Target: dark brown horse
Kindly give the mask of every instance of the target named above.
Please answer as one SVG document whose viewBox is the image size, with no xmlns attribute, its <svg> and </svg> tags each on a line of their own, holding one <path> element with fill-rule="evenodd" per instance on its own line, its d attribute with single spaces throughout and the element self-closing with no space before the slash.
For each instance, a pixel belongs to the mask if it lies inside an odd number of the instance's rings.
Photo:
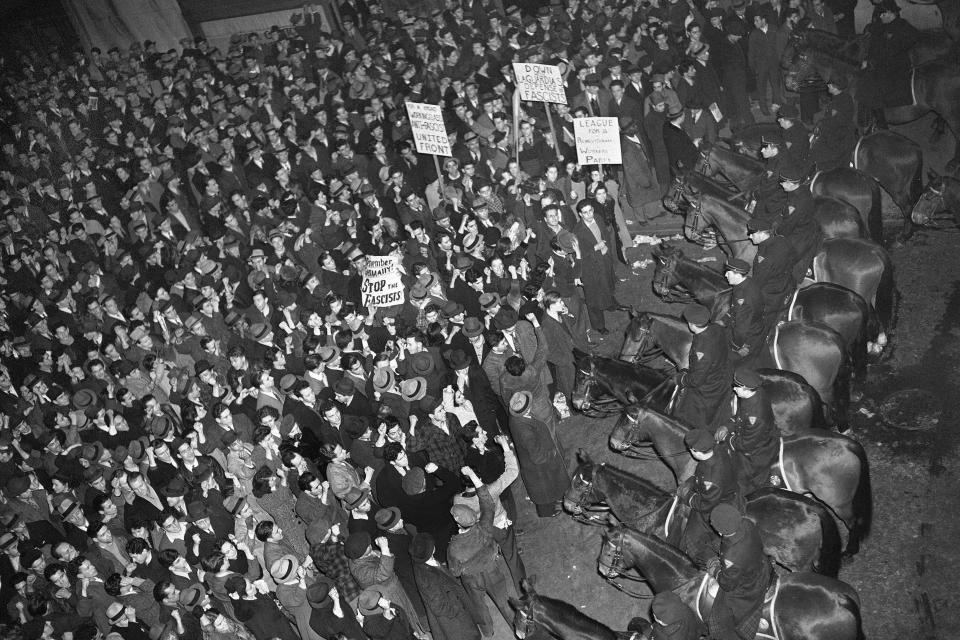
<svg viewBox="0 0 960 640">
<path fill-rule="evenodd" d="M 869 240 L 842 238 L 836 238 L 825 241 L 813 262 L 814 279 L 819 282 L 830 282 L 856 292 L 870 305 L 871 313 L 875 315 L 870 322 L 876 322 L 878 329 L 875 340 L 868 345 L 868 351 L 880 354 L 887 345 L 896 322 L 896 293 L 894 279 L 894 267 L 888 252 L 881 246 Z"/>
<path fill-rule="evenodd" d="M 781 575 L 773 598 L 764 605 L 764 617 L 774 628 L 765 631 L 767 636 L 784 640 L 863 640 L 860 601 L 855 589 L 837 579 L 813 573 L 797 572 Z M 623 527 L 613 527 L 606 531 L 598 562 L 600 574 L 611 580 L 628 571 L 636 570 L 654 593 L 673 591 L 704 620 L 708 619 L 716 589 L 715 582 L 678 548 L 653 536 Z"/>
<path fill-rule="evenodd" d="M 952 216 L 955 224 L 960 227 L 960 180 L 947 176 L 935 176 L 928 183 L 923 193 L 917 202 L 911 215 L 914 222 L 919 225 L 930 227 L 938 213 L 949 212 Z"/>
<path fill-rule="evenodd" d="M 903 124 L 912 122 L 930 113 L 934 113 L 944 121 L 956 140 L 960 134 L 960 66 L 948 57 L 934 60 L 913 68 L 909 80 L 914 100 L 912 105 L 885 109 L 886 121 L 892 124 Z M 860 76 L 859 67 L 865 53 L 865 47 L 851 49 L 851 55 L 836 55 L 838 50 L 849 45 L 851 41 L 836 35 L 813 29 L 795 31 L 781 61 L 781 66 L 785 72 L 784 80 L 788 89 L 802 81 L 809 75 L 815 73 L 827 78 L 837 75 L 853 77 L 856 81 Z M 954 173 L 960 165 L 960 143 L 955 148 L 954 158 L 946 165 L 947 172 Z M 852 83 L 855 92 L 857 83 Z"/>
<path fill-rule="evenodd" d="M 636 403 L 642 403 L 662 409 L 667 407 L 676 387 L 672 376 L 641 364 L 635 364 L 596 355 L 575 352 L 576 372 L 572 403 L 576 409 L 592 417 L 601 417 L 620 412 L 624 406 Z"/>
<path fill-rule="evenodd" d="M 837 331 L 842 336 L 856 376 L 863 378 L 866 372 L 868 342 L 876 340 L 879 329 L 879 323 L 870 323 L 871 315 L 869 306 L 858 293 L 835 284 L 819 282 L 801 288 L 790 307 L 785 312 L 785 320 L 804 320 L 821 322 Z M 731 288 L 722 274 L 685 256 L 680 249 L 664 243 L 655 248 L 652 254 L 657 262 L 652 285 L 656 294 L 667 302 L 687 302 L 693 299 L 712 310 L 712 319 L 724 318 L 729 308 Z"/>
<path fill-rule="evenodd" d="M 883 233 L 880 191 L 877 182 L 863 172 L 848 168 L 839 168 L 830 171 L 817 173 L 811 183 L 811 192 L 816 197 L 814 214 L 826 237 L 870 237 L 882 243 Z M 766 170 L 763 162 L 718 145 L 704 145 L 701 151 L 701 160 L 697 167 L 698 171 L 711 178 L 724 177 L 737 191 L 751 191 L 758 185 L 760 177 Z M 887 168 L 879 168 L 886 172 L 893 172 Z"/>
<path fill-rule="evenodd" d="M 810 571 L 836 577 L 840 567 L 841 541 L 837 525 L 829 511 L 819 502 L 783 489 L 766 486 L 746 498 L 746 516 L 758 525 L 766 552 L 779 565 L 790 571 Z M 579 465 L 573 476 L 571 485 L 564 497 L 564 508 L 577 518 L 597 504 L 605 504 L 619 522 L 637 530 L 653 534 L 678 545 L 690 508 L 676 502 L 674 493 L 668 493 L 641 477 L 607 464 L 595 464 L 586 454 L 581 453 Z"/>
<path fill-rule="evenodd" d="M 845 431 L 849 406 L 850 361 L 841 337 L 836 331 L 820 323 L 800 320 L 779 324 L 768 337 L 765 345 L 752 360 L 754 368 L 781 370 L 796 374 L 816 391 L 821 400 L 825 422 Z M 687 369 L 692 337 L 686 322 L 674 316 L 644 312 L 633 316 L 627 328 L 620 359 L 632 360 L 660 352 L 680 369 Z"/>
<path fill-rule="evenodd" d="M 510 598 L 509 602 L 516 612 L 513 625 L 515 636 L 520 640 L 539 638 L 543 632 L 560 640 L 618 640 L 632 637 L 631 634 L 621 634 L 612 630 L 605 625 L 591 618 L 566 602 L 537 594 L 531 585 L 526 580 L 521 583 L 523 593 L 520 599 Z"/>
<path fill-rule="evenodd" d="M 828 507 L 846 526 L 849 533 L 845 554 L 851 555 L 858 552 L 862 539 L 868 534 L 872 515 L 872 494 L 869 470 L 866 454 L 860 442 L 842 435 L 820 430 L 782 437 L 782 454 L 778 463 L 770 470 L 783 478 L 785 489 L 812 496 Z M 610 447 L 621 452 L 634 446 L 649 443 L 672 471 L 679 485 L 692 475 L 694 468 L 691 458 L 676 454 L 685 450 L 683 439 L 689 427 L 674 419 L 648 408 L 636 405 L 625 410 L 610 436 Z"/>
</svg>

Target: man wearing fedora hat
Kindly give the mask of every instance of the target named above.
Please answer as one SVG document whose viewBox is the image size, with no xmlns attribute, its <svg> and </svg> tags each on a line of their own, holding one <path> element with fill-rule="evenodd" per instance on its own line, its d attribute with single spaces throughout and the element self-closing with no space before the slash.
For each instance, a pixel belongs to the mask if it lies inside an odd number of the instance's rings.
<svg viewBox="0 0 960 640">
<path fill-rule="evenodd" d="M 396 559 L 391 550 L 387 539 L 381 535 L 372 539 L 367 532 L 351 534 L 345 545 L 345 553 L 349 561 L 350 571 L 362 589 L 375 588 L 387 598 L 401 606 L 408 615 L 410 623 L 416 631 L 422 631 L 423 627 L 412 602 L 403 587 L 395 571 Z"/>
<path fill-rule="evenodd" d="M 458 579 L 452 576 L 437 558 L 435 541 L 429 533 L 418 533 L 411 540 L 410 551 L 416 583 L 425 604 L 432 634 L 435 640 L 480 640 L 481 636 L 480 630 L 484 620 L 485 611 L 479 609 L 473 599 L 469 597 Z M 488 626 L 485 631 L 491 631 Z"/>
<path fill-rule="evenodd" d="M 682 171 L 693 171 L 699 158 L 699 152 L 684 128 L 686 112 L 681 105 L 675 105 L 667 114 L 662 132 L 664 144 L 668 160 L 671 177 L 675 179 Z"/>
<path fill-rule="evenodd" d="M 533 397 L 529 391 L 516 391 L 508 401 L 510 417 L 510 431 L 515 443 L 520 472 L 529 496 L 540 518 L 554 517 L 560 513 L 563 496 L 571 483 L 566 465 L 565 454 L 556 431 L 556 418 L 551 404 L 548 411 L 538 411 Z"/>
</svg>

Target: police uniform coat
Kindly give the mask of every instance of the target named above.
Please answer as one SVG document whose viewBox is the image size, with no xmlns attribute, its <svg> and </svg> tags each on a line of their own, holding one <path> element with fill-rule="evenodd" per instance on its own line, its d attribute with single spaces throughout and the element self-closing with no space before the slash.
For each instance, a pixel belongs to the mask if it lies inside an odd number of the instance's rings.
<svg viewBox="0 0 960 640">
<path fill-rule="evenodd" d="M 741 283 L 732 288 L 727 324 L 730 329 L 732 346 L 736 350 L 746 346 L 751 354 L 757 353 L 764 341 L 765 335 L 765 327 L 763 321 L 763 295 L 755 279 L 748 277 Z"/>
<path fill-rule="evenodd" d="M 793 269 L 797 261 L 796 255 L 788 241 L 780 235 L 773 235 L 759 245 L 752 267 L 753 277 L 762 291 L 764 298 L 764 312 L 767 320 L 779 313 L 782 309 L 787 295 L 792 292 L 795 283 L 793 279 Z"/>
<path fill-rule="evenodd" d="M 732 368 L 728 341 L 725 328 L 717 324 L 711 324 L 702 332 L 693 336 L 689 357 L 689 368 L 683 379 L 683 389 L 674 415 L 694 428 L 706 428 L 713 432 L 724 418 L 723 411 L 729 399 L 732 376 Z"/>
<path fill-rule="evenodd" d="M 755 482 L 762 482 L 769 472 L 770 467 L 776 460 L 779 448 L 779 435 L 775 424 L 775 420 L 769 397 L 765 389 L 761 386 L 752 396 L 745 398 L 737 397 L 737 408 L 731 429 L 731 447 L 737 453 L 741 482 L 747 492 L 759 485 L 750 486 Z"/>
<path fill-rule="evenodd" d="M 804 184 L 797 189 L 787 194 L 787 206 L 777 232 L 784 237 L 790 245 L 797 258 L 796 266 L 793 271 L 794 282 L 801 282 L 814 257 L 819 250 L 823 237 L 822 229 L 814 216 L 814 201 L 808 185 Z"/>
<path fill-rule="evenodd" d="M 763 603 L 763 599 L 771 580 L 772 568 L 769 560 L 765 554 L 759 532 L 753 522 L 744 518 L 741 522 L 739 530 L 733 536 L 722 536 L 720 548 L 721 568 L 715 577 L 720 587 L 714 606 L 726 606 L 731 610 L 738 623 L 753 614 Z"/>
<path fill-rule="evenodd" d="M 914 104 L 910 76 L 911 63 L 909 53 L 919 36 L 917 29 L 904 19 L 897 17 L 887 25 L 879 21 L 870 25 L 868 29 L 871 35 L 868 56 L 870 72 L 865 79 L 865 85 L 877 92 L 879 100 L 876 105 L 887 108 Z"/>
</svg>

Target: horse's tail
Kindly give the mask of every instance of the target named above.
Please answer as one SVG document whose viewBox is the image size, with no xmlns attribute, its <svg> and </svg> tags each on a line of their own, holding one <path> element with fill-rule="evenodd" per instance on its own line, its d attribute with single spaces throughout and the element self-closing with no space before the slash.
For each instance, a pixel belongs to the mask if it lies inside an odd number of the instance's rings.
<svg viewBox="0 0 960 640">
<path fill-rule="evenodd" d="M 879 331 L 892 331 L 896 324 L 896 289 L 894 277 L 894 265 L 888 254 L 883 254 L 884 268 L 877 290 L 875 310 L 877 315 L 877 320 L 880 324 Z"/>
<path fill-rule="evenodd" d="M 819 555 L 812 568 L 818 574 L 836 578 L 840 570 L 842 555 L 842 541 L 837 521 L 830 510 L 819 501 L 811 499 L 809 503 L 811 508 L 815 510 L 820 522 L 821 537 Z"/>
<path fill-rule="evenodd" d="M 852 360 L 841 340 L 839 344 L 839 351 L 841 359 L 833 386 L 834 398 L 832 410 L 832 418 L 834 427 L 839 431 L 845 431 L 848 426 L 849 420 L 851 389 L 851 382 L 853 371 Z"/>
<path fill-rule="evenodd" d="M 882 198 L 880 184 L 874 178 L 869 178 L 871 197 L 871 206 L 868 212 L 867 221 L 868 231 L 872 240 L 883 247 L 884 238 L 882 214 Z"/>
<path fill-rule="evenodd" d="M 852 521 L 849 531 L 847 546 L 845 552 L 848 556 L 858 552 L 861 541 L 869 535 L 872 521 L 872 490 L 868 458 L 862 444 L 849 437 L 849 447 L 856 455 L 860 464 L 860 471 L 857 488 L 853 498 L 852 511 Z"/>
</svg>

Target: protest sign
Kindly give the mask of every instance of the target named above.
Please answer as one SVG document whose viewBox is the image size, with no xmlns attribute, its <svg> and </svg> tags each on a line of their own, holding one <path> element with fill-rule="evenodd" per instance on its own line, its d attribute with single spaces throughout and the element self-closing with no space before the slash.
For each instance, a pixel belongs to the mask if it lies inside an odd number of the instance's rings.
<svg viewBox="0 0 960 640">
<path fill-rule="evenodd" d="M 361 291 L 362 297 L 362 306 L 367 307 L 388 307 L 404 303 L 404 288 L 399 256 L 368 256 L 363 274 Z"/>
<path fill-rule="evenodd" d="M 620 132 L 618 118 L 612 117 L 587 117 L 573 119 L 578 160 L 579 164 L 584 165 L 605 164 L 622 164 L 620 141 Z"/>
<path fill-rule="evenodd" d="M 452 153 L 443 118 L 442 108 L 438 105 L 421 103 L 405 102 L 417 151 L 421 153 L 439 156 L 452 156 Z"/>
<path fill-rule="evenodd" d="M 556 103 L 567 103 L 559 66 L 525 63 L 513 63 L 513 67 L 517 85 L 522 100 Z"/>
</svg>

